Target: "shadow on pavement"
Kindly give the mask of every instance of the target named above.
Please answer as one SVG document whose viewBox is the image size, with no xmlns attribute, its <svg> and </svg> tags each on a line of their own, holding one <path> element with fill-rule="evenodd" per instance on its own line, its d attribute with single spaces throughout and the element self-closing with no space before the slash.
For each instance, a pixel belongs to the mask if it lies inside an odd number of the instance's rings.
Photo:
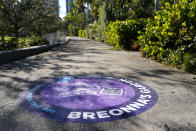
<svg viewBox="0 0 196 131">
<path fill-rule="evenodd" d="M 152 78 L 152 82 L 160 86 L 164 85 L 177 86 L 175 87 L 182 86 L 190 90 L 196 94 L 196 90 L 193 87 L 194 81 L 190 80 L 183 79 L 171 78 L 170 75 L 180 75 L 185 73 L 181 72 L 172 70 L 164 70 L 156 69 L 144 70 L 135 68 L 130 69 L 129 73 L 118 70 L 114 71 L 108 69 L 112 66 L 113 62 L 107 65 L 103 65 L 98 62 L 93 60 L 93 55 L 101 55 L 110 53 L 100 49 L 97 51 L 96 47 L 102 48 L 101 45 L 94 45 L 93 48 L 85 46 L 89 46 L 84 43 L 89 43 L 89 40 L 71 40 L 72 44 L 70 45 L 69 43 L 65 46 L 58 47 L 46 53 L 20 60 L 0 67 L 0 92 L 4 92 L 8 98 L 15 100 L 20 92 L 30 89 L 36 85 L 50 80 L 51 79 L 72 75 L 77 76 L 102 76 L 121 77 L 131 79 L 138 81 L 145 81 L 145 78 Z M 49 131 L 58 130 L 76 130 L 80 131 L 85 130 L 92 131 L 100 131 L 110 129 L 114 131 L 125 130 L 130 131 L 129 126 L 130 124 L 137 129 L 146 128 L 141 126 L 148 121 L 143 121 L 138 117 L 130 118 L 123 120 L 103 123 L 87 124 L 62 123 L 35 116 L 26 112 L 16 104 L 16 108 L 5 111 L 6 109 L 0 107 L 0 130 L 17 130 L 24 129 L 29 131 L 32 130 L 45 130 Z M 34 73 L 39 72 L 40 69 L 49 70 L 53 71 L 47 76 L 42 76 L 36 75 L 38 78 L 33 79 L 25 77 L 19 76 L 15 76 L 14 74 L 19 72 L 23 73 L 29 77 Z M 176 127 L 168 127 L 172 131 L 190 131 L 196 127 L 191 126 L 179 125 L 173 121 L 167 123 L 174 123 L 171 125 L 176 125 Z M 83 70 L 79 72 L 72 71 L 70 74 L 69 70 L 80 70 L 81 68 L 80 64 L 96 65 L 99 71 L 91 72 Z M 71 59 L 74 57 L 82 58 L 77 60 Z M 87 57 L 87 59 L 82 59 L 84 57 Z M 128 67 L 122 67 L 123 68 L 130 68 Z M 157 81 L 158 78 L 161 81 Z"/>
</svg>

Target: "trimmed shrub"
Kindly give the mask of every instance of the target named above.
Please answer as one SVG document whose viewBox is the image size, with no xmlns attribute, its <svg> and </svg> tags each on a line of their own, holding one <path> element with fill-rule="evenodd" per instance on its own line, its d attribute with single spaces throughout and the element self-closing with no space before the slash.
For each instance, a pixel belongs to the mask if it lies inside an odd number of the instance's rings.
<svg viewBox="0 0 196 131">
<path fill-rule="evenodd" d="M 15 37 L 5 37 L 5 41 L 3 43 L 0 39 L 0 51 L 6 50 L 10 50 L 14 49 L 23 48 L 34 46 L 45 45 L 45 44 L 49 44 L 50 43 L 46 40 L 41 38 L 41 37 L 33 35 L 34 36 L 24 38 L 20 38 L 16 39 Z"/>
<path fill-rule="evenodd" d="M 107 43 L 112 45 L 117 48 L 122 48 L 126 49 L 137 50 L 139 49 L 139 44 L 138 46 L 137 41 L 138 31 L 143 31 L 143 30 L 145 23 L 145 19 L 139 19 L 137 20 L 130 20 L 122 21 L 110 22 L 106 29 L 106 31 Z"/>
<path fill-rule="evenodd" d="M 83 30 L 79 30 L 78 32 L 78 36 L 81 37 L 82 37 Z"/>
<path fill-rule="evenodd" d="M 79 32 L 79 36 L 85 38 L 87 38 L 98 41 L 105 42 L 105 27 L 104 25 L 100 25 L 98 22 L 94 22 L 94 23 L 87 26 L 86 30 L 80 30 Z"/>
<path fill-rule="evenodd" d="M 95 29 L 88 29 L 87 31 L 87 35 L 89 39 L 96 40 L 97 36 L 97 30 Z"/>
<path fill-rule="evenodd" d="M 45 39 L 44 39 L 39 36 L 33 35 L 29 38 L 23 38 L 26 39 L 26 43 L 29 43 L 30 46 L 38 46 L 48 44 L 50 43 Z"/>
<path fill-rule="evenodd" d="M 196 0 L 192 2 L 188 2 L 187 0 L 179 0 L 177 4 L 172 5 L 168 3 L 167 2 L 161 11 L 157 12 L 153 19 L 148 19 L 147 22 L 146 28 L 144 33 L 140 32 L 139 31 L 140 36 L 138 37 L 140 45 L 143 49 L 143 55 L 159 61 L 163 61 L 172 65 L 179 69 L 183 69 L 183 70 L 196 73 L 195 71 L 196 67 L 195 61 L 196 45 L 196 21 L 195 17 L 196 13 Z M 192 71 L 189 69 L 193 69 Z"/>
<path fill-rule="evenodd" d="M 78 35 L 79 33 L 79 37 L 86 38 L 87 36 L 87 30 L 79 30 Z"/>
</svg>

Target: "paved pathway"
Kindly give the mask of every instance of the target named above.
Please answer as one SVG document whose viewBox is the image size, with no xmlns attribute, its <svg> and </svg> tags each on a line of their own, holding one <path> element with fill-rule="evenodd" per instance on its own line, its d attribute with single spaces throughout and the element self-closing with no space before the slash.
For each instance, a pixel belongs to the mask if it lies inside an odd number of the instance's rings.
<svg viewBox="0 0 196 131">
<path fill-rule="evenodd" d="M 77 38 L 72 38 L 72 40 L 67 44 L 47 52 L 10 63 L 0 67 L 0 130 L 11 131 L 35 131 L 51 131 L 62 130 L 87 131 L 85 130 L 94 131 L 118 131 L 122 130 L 133 131 L 165 131 L 167 126 L 172 131 L 196 131 L 196 80 L 194 79 L 195 75 L 176 70 L 170 67 L 142 58 L 138 52 L 116 51 L 111 50 L 110 47 L 104 44 L 93 41 Z M 74 75 L 74 76 L 81 75 L 85 76 L 90 75 L 120 77 L 136 80 L 145 84 L 152 88 L 158 93 L 159 99 L 157 104 L 149 110 L 136 116 L 126 119 L 103 123 L 86 124 L 58 122 L 31 114 L 23 110 L 18 104 L 16 99 L 17 99 L 19 93 L 32 87 L 37 84 L 53 78 L 63 77 L 61 76 Z"/>
</svg>

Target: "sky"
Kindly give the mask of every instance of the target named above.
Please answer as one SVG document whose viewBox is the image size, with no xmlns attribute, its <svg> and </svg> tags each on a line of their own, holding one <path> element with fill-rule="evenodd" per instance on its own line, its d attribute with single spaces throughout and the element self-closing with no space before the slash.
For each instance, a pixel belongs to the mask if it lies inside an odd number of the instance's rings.
<svg viewBox="0 0 196 131">
<path fill-rule="evenodd" d="M 59 13 L 60 18 L 62 18 L 63 19 L 66 15 L 66 4 L 65 6 L 66 1 L 65 3 L 66 0 L 59 0 L 59 4 L 60 8 Z"/>
<path fill-rule="evenodd" d="M 59 14 L 62 19 L 64 19 L 62 18 L 66 16 L 66 11 L 65 0 L 59 0 L 60 10 Z"/>
</svg>

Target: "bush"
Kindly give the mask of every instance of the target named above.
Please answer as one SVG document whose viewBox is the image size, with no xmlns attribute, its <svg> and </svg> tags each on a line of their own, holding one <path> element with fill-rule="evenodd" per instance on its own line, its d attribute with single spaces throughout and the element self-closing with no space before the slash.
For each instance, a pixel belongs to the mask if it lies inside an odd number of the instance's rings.
<svg viewBox="0 0 196 131">
<path fill-rule="evenodd" d="M 78 36 L 78 27 L 73 25 L 69 25 L 68 28 L 67 32 L 68 30 L 68 33 L 69 31 L 68 36 Z"/>
<path fill-rule="evenodd" d="M 81 37 L 82 37 L 83 30 L 79 30 L 78 32 L 78 36 Z"/>
<path fill-rule="evenodd" d="M 117 48 L 122 48 L 126 49 L 137 50 L 139 49 L 139 44 L 138 46 L 137 41 L 138 31 L 143 31 L 144 26 L 145 24 L 145 20 L 143 19 L 140 19 L 136 20 L 130 20 L 122 21 L 110 22 L 106 29 L 107 30 L 106 35 L 107 39 L 107 43 L 112 45 Z"/>
<path fill-rule="evenodd" d="M 79 37 L 88 38 L 92 40 L 101 41 L 101 42 L 105 42 L 106 38 L 105 33 L 106 32 L 105 29 L 105 25 L 100 25 L 98 21 L 97 23 L 96 20 L 94 23 L 87 26 L 86 30 L 79 30 L 78 35 L 79 33 Z"/>
<path fill-rule="evenodd" d="M 20 38 L 16 39 L 15 37 L 5 37 L 5 41 L 4 42 L 0 40 L 0 51 L 6 50 L 10 50 L 14 49 L 23 48 L 34 46 L 44 45 L 50 43 L 46 40 L 45 40 L 38 36 L 32 35 L 34 36 L 24 38 Z"/>
<path fill-rule="evenodd" d="M 79 37 L 86 38 L 87 35 L 85 34 L 87 34 L 86 31 L 87 30 L 79 30 L 78 35 L 79 33 Z"/>
<path fill-rule="evenodd" d="M 0 38 L 0 51 L 13 49 L 17 48 L 17 46 L 16 42 L 15 37 L 5 37 L 3 42 L 2 38 L 1 40 Z"/>
<path fill-rule="evenodd" d="M 107 21 L 106 18 L 106 5 L 103 1 L 103 5 L 99 7 L 99 19 L 98 21 L 94 21 L 94 23 L 93 24 L 89 24 L 86 28 L 86 30 L 81 30 L 78 32 L 80 37 L 84 37 L 94 40 L 104 42 L 106 42 L 106 28 L 105 30 Z M 82 33 L 85 33 L 85 35 L 82 35 Z"/>
<path fill-rule="evenodd" d="M 147 57 L 151 57 L 151 58 L 159 61 L 163 61 L 183 70 L 190 71 L 189 69 L 195 69 L 196 67 L 195 61 L 196 45 L 196 21 L 195 17 L 196 11 L 196 0 L 190 3 L 186 0 L 179 0 L 177 4 L 172 5 L 168 3 L 166 3 L 164 8 L 162 8 L 162 11 L 156 12 L 156 17 L 155 15 L 153 19 L 148 19 L 147 22 L 146 28 L 144 33 L 140 32 L 138 33 L 142 34 L 138 37 L 140 45 L 143 49 L 144 53 L 143 54 Z"/>
<path fill-rule="evenodd" d="M 86 37 L 93 40 L 98 40 L 98 34 L 97 30 L 99 25 L 98 22 L 95 21 L 93 24 L 89 24 L 86 28 L 87 33 Z"/>
<path fill-rule="evenodd" d="M 87 32 L 87 36 L 88 38 L 93 40 L 97 40 L 97 30 L 95 29 L 88 29 Z"/>
<path fill-rule="evenodd" d="M 26 38 L 26 42 L 29 43 L 30 46 L 38 46 L 48 44 L 50 43 L 45 39 L 43 39 L 39 36 L 33 35 L 29 38 Z M 24 39 L 25 39 L 25 38 L 24 37 Z"/>
</svg>

